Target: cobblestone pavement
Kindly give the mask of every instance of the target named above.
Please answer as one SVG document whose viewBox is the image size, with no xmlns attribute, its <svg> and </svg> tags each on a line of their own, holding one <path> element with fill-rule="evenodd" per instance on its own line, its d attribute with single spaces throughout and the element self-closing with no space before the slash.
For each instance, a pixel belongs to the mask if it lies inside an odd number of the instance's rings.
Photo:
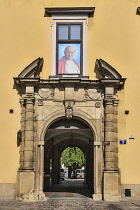
<svg viewBox="0 0 140 210">
<path fill-rule="evenodd" d="M 29 202 L 15 201 L 4 201 L 0 200 L 0 210 L 44 210 L 136 210 L 140 209 L 140 201 L 132 201 L 132 200 L 128 202 L 127 201 L 113 202 L 106 202 L 104 201 L 96 202 L 91 199 L 84 199 L 80 198 L 74 199 L 69 198 L 67 199 L 50 198 L 46 201 Z"/>
</svg>

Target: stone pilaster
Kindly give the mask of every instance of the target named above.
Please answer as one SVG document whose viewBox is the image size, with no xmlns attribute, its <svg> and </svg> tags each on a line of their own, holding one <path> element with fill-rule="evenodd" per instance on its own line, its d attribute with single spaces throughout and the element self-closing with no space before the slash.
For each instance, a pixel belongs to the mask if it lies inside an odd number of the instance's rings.
<svg viewBox="0 0 140 210">
<path fill-rule="evenodd" d="M 94 194 L 92 195 L 93 199 L 93 200 L 97 201 L 102 200 L 102 184 L 101 186 L 102 178 L 102 165 L 101 150 L 101 142 L 99 141 L 94 141 Z"/>
<path fill-rule="evenodd" d="M 117 125 L 117 100 L 113 99 L 109 98 L 111 99 L 105 99 L 105 141 L 109 141 L 110 143 L 110 145 L 109 146 L 105 146 L 105 158 L 104 163 L 105 161 L 104 168 L 104 173 L 103 192 L 104 192 L 103 195 L 104 200 L 109 201 L 118 201 L 120 198 L 120 173 L 118 169 L 118 145 L 117 140 L 118 142 Z"/>
<path fill-rule="evenodd" d="M 114 111 L 113 100 L 109 99 L 106 99 L 105 102 L 105 142 L 110 142 L 110 145 L 109 146 L 105 146 L 105 165 L 104 169 L 108 171 L 109 170 L 114 170 L 115 165 L 114 161 L 115 163 L 114 156 Z"/>
<path fill-rule="evenodd" d="M 21 170 L 23 166 L 24 152 L 24 144 L 25 130 L 25 103 L 24 99 L 20 99 L 21 109 L 21 128 L 22 136 L 20 148 L 20 168 Z"/>
<path fill-rule="evenodd" d="M 115 165 L 115 170 L 119 170 L 118 167 L 118 105 L 119 101 L 118 100 L 114 100 L 114 151 Z"/>
<path fill-rule="evenodd" d="M 27 98 L 23 100 L 25 101 L 21 101 L 21 121 L 22 139 L 22 143 L 20 153 L 20 166 L 17 177 L 17 199 L 19 200 L 23 200 L 27 201 L 28 200 L 33 200 L 37 198 L 34 198 L 35 175 L 34 168 L 34 121 L 34 99 L 32 98 Z"/>
<path fill-rule="evenodd" d="M 30 170 L 34 169 L 33 168 L 34 160 L 33 161 L 34 157 L 34 153 L 33 155 L 34 149 L 34 99 L 29 99 L 31 98 L 27 99 L 26 100 L 25 120 L 25 130 L 24 147 L 24 156 L 23 169 Z"/>
<path fill-rule="evenodd" d="M 43 192 L 44 180 L 44 146 L 43 144 L 39 144 L 38 147 L 39 161 L 39 185 L 38 196 L 38 200 L 46 200 L 45 195 Z"/>
</svg>

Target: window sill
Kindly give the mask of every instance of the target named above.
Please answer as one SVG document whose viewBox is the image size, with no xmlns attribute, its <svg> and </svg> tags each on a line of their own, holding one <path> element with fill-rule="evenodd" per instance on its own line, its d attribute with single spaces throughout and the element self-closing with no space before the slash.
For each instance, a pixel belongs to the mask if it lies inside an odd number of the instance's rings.
<svg viewBox="0 0 140 210">
<path fill-rule="evenodd" d="M 89 76 L 75 75 L 57 75 L 55 76 L 49 76 L 49 79 L 78 79 L 76 78 L 80 79 L 78 78 L 83 79 L 87 79 L 85 80 L 89 79 Z"/>
</svg>

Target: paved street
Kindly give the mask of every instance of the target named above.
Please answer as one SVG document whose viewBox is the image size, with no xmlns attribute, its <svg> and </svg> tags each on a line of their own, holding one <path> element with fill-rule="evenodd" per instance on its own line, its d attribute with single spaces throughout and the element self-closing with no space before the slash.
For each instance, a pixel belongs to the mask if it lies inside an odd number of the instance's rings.
<svg viewBox="0 0 140 210">
<path fill-rule="evenodd" d="M 47 200 L 45 201 L 30 202 L 14 201 L 4 201 L 0 200 L 0 210 L 136 210 L 140 209 L 140 201 L 134 201 L 132 200 L 128 202 L 129 201 L 113 202 L 108 202 L 102 201 L 98 202 L 93 201 L 91 197 L 92 193 L 92 191 L 88 189 L 87 185 L 83 185 L 83 180 L 74 180 L 68 179 L 64 181 L 63 181 L 58 185 L 54 185 L 54 187 L 49 189 L 51 190 L 45 193 Z"/>
<path fill-rule="evenodd" d="M 79 198 L 81 199 L 48 199 L 48 201 L 39 202 L 41 201 L 36 202 L 32 202 L 12 201 L 0 201 L 0 210 L 44 210 L 136 210 L 140 209 L 140 202 L 136 201 L 126 202 L 103 202 L 105 201 L 99 202 L 95 202 L 89 199 L 85 199 Z"/>
</svg>

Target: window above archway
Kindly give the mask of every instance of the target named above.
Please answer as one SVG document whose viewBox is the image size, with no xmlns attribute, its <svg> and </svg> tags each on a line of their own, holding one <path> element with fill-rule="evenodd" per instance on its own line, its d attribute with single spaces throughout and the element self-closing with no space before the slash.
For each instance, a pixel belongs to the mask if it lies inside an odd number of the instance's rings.
<svg viewBox="0 0 140 210">
<path fill-rule="evenodd" d="M 79 77 L 88 76 L 87 73 L 87 35 L 88 17 L 93 15 L 95 7 L 80 7 L 74 8 L 70 7 L 68 8 L 45 8 L 45 16 L 52 16 L 52 66 L 51 77 Z"/>
</svg>

